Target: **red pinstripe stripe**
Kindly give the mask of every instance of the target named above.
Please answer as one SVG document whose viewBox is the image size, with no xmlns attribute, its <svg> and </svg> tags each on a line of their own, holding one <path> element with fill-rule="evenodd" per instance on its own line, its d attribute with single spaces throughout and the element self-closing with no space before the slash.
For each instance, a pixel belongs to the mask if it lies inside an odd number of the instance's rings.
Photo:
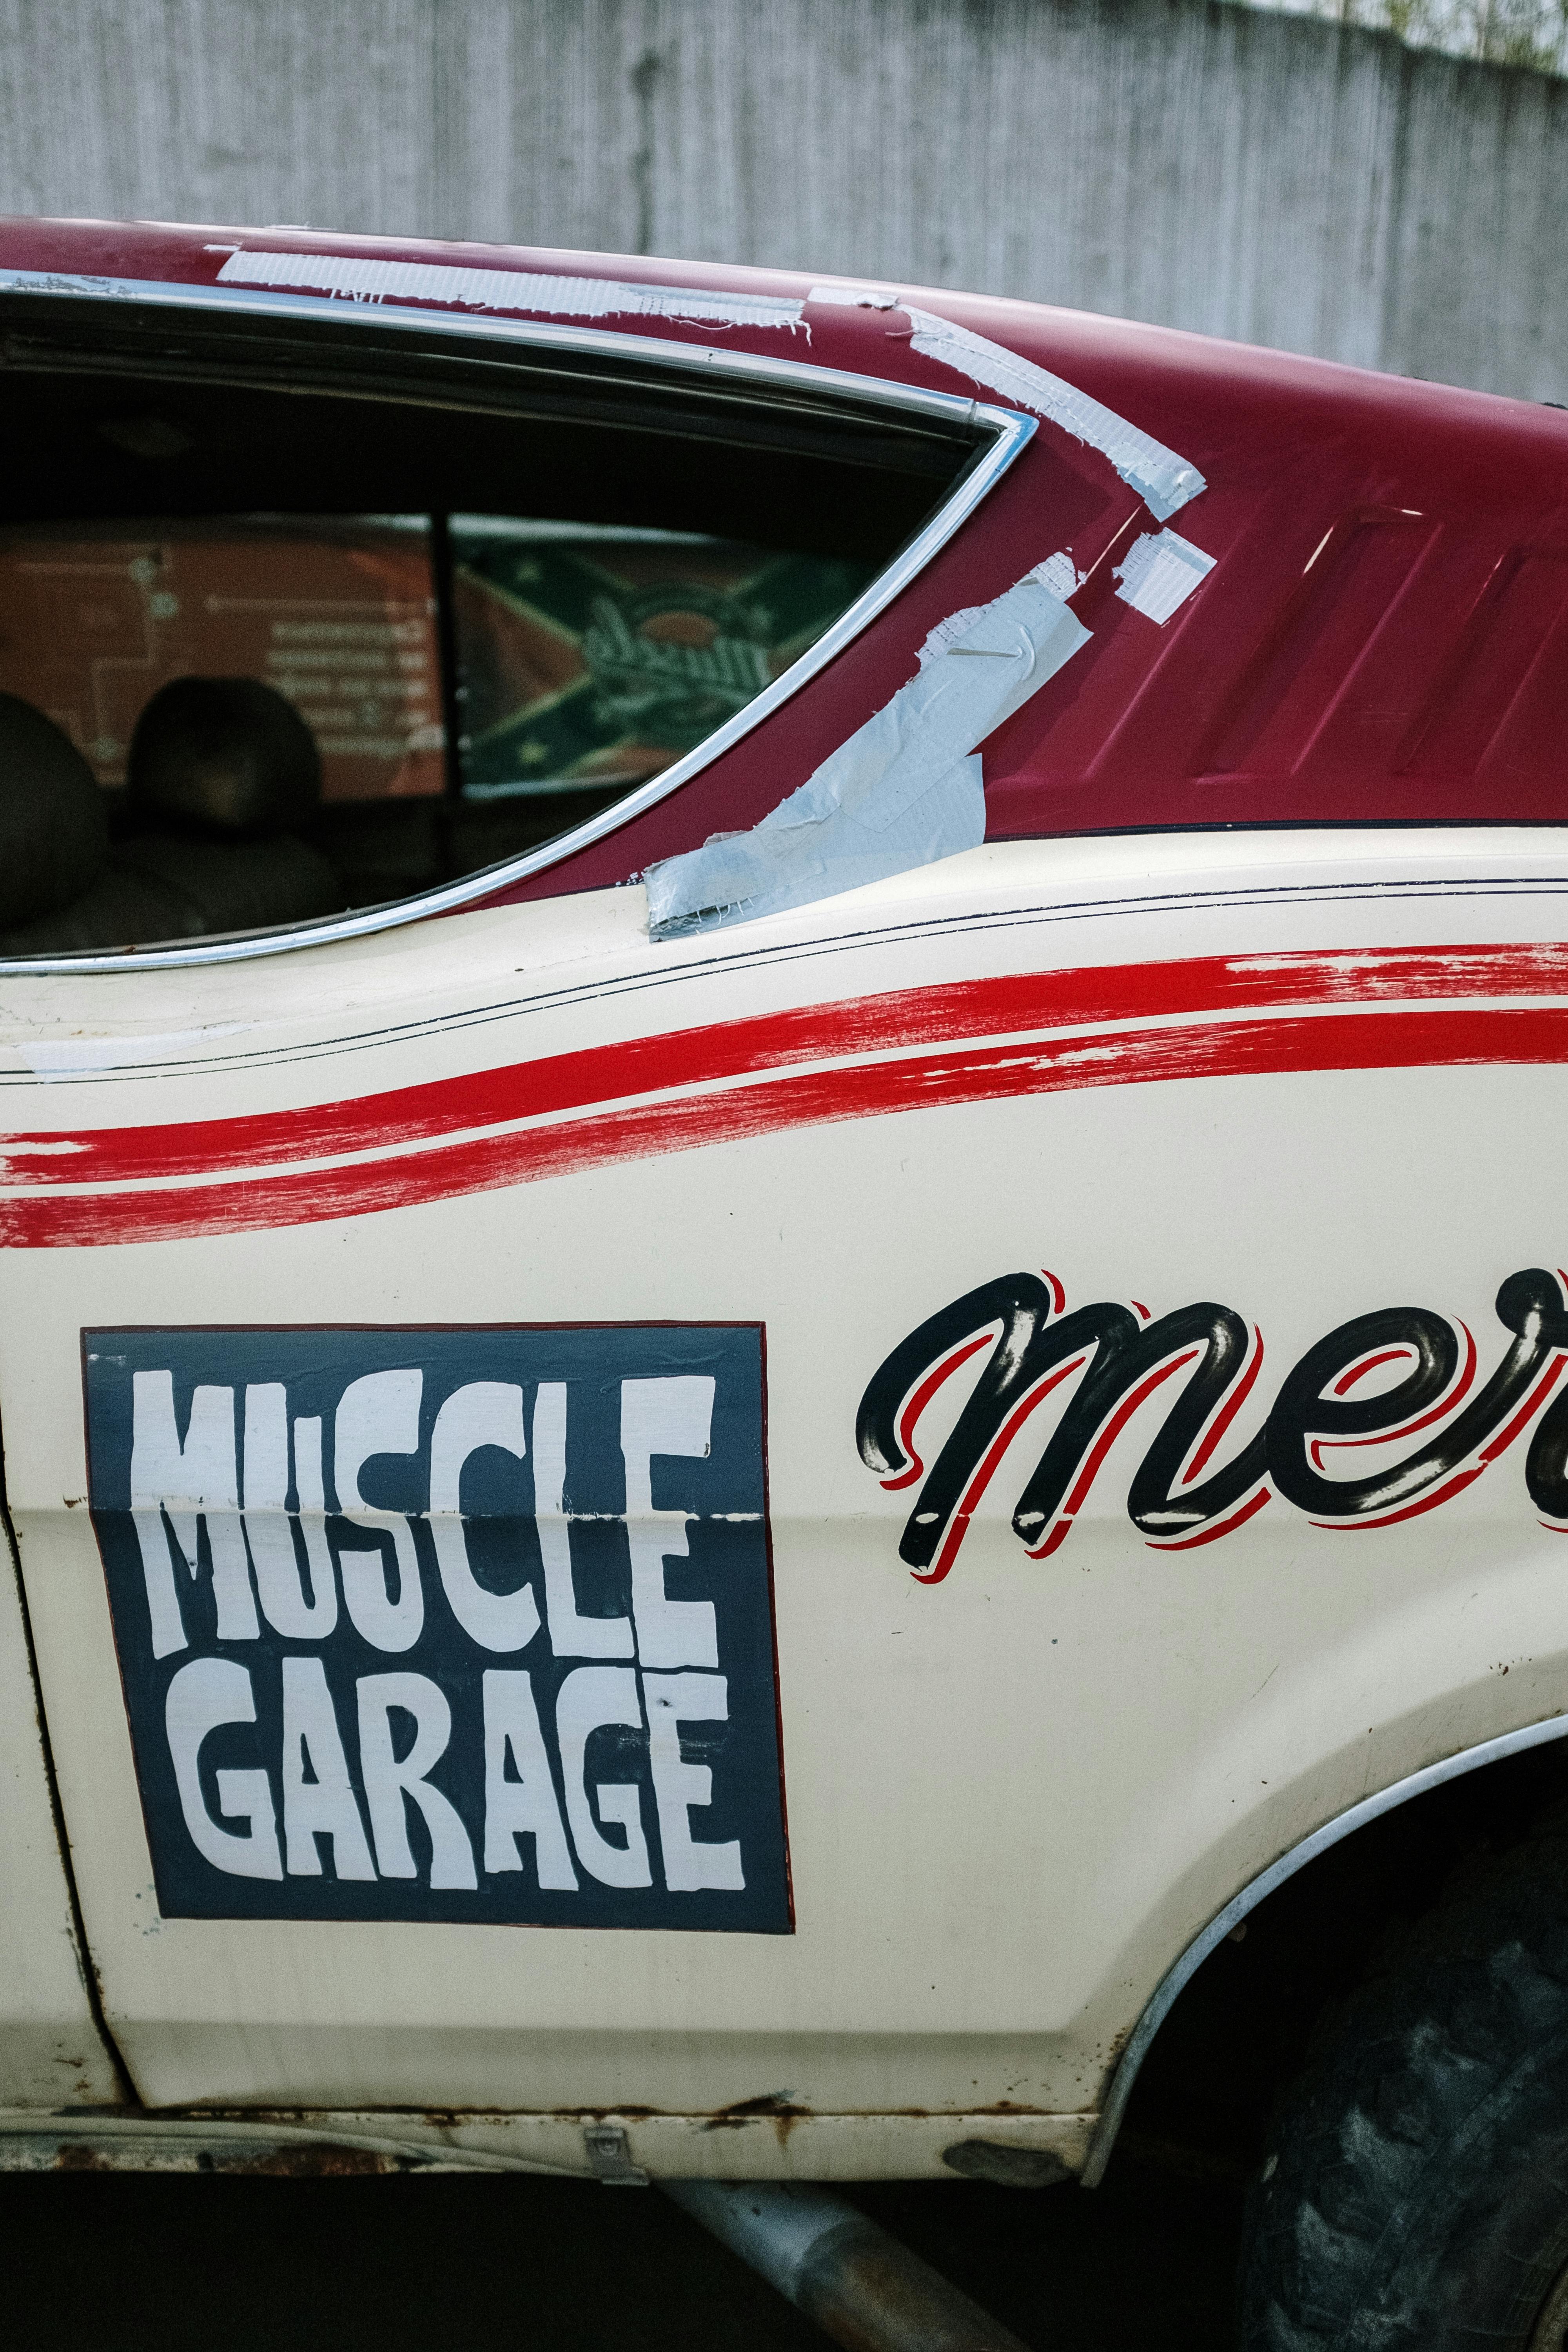
<svg viewBox="0 0 1568 2352">
<path fill-rule="evenodd" d="M 110 1243 L 284 1225 L 379 1211 L 802 1126 L 1061 1090 L 1219 1076 L 1497 1064 L 1547 1065 L 1568 1062 L 1568 1008 L 1408 1007 L 1307 1017 L 1282 1014 L 1163 1029 L 1120 1031 L 1039 1044 L 962 1048 L 838 1069 L 808 1069 L 702 1095 L 595 1113 L 547 1127 L 468 1139 L 444 1148 L 335 1169 L 308 1168 L 243 1181 L 119 1193 L 36 1192 L 0 1202 L 0 1239 L 24 1247 Z"/>
<path fill-rule="evenodd" d="M 835 1057 L 1053 1028 L 1310 1003 L 1358 1006 L 1376 1001 L 1568 993 L 1568 946 L 1552 944 L 1307 952 L 1268 957 L 1192 959 L 989 979 L 901 991 L 714 1024 L 302 1108 L 225 1118 L 13 1137 L 8 1149 L 71 1143 L 69 1182 L 111 1182 L 206 1174 L 435 1139 L 450 1133 Z M 68 1180 L 58 1159 L 47 1168 L 14 1170 L 5 1181 L 47 1186 Z"/>
</svg>

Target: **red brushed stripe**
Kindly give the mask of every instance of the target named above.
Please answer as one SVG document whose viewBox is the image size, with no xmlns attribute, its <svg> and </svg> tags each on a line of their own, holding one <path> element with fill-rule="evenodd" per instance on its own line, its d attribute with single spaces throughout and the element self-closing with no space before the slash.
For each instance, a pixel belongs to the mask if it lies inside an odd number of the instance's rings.
<svg viewBox="0 0 1568 2352">
<path fill-rule="evenodd" d="M 1206 958 L 994 978 L 886 993 L 709 1024 L 302 1108 L 210 1120 L 14 1136 L 5 1150 L 70 1143 L 69 1162 L 51 1150 L 42 1165 L 10 1167 L 5 1182 L 41 1185 L 171 1179 L 394 1147 L 507 1121 L 563 1112 L 670 1088 L 763 1073 L 796 1063 L 1046 1028 L 1313 1003 L 1335 1004 L 1466 995 L 1568 994 L 1568 946 L 1542 944 L 1298 953 L 1248 958 Z"/>
<path fill-rule="evenodd" d="M 777 1080 L 597 1114 L 544 1128 L 473 1138 L 447 1147 L 337 1169 L 308 1169 L 254 1180 L 126 1193 L 38 1193 L 0 1202 L 0 1240 L 29 1247 L 107 1243 L 277 1226 L 365 1213 L 802 1126 L 1040 1093 L 1208 1076 L 1474 1065 L 1552 1065 L 1568 1061 L 1568 1009 L 1447 1007 L 1233 1020 L 1201 1026 L 1120 1032 L 1040 1045 L 970 1048 L 838 1069 L 805 1070 Z"/>
</svg>

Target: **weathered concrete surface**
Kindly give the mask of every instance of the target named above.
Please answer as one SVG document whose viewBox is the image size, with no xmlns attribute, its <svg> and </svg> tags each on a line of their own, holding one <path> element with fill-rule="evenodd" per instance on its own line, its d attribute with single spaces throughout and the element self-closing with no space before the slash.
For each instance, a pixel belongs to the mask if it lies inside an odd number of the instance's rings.
<svg viewBox="0 0 1568 2352">
<path fill-rule="evenodd" d="M 1026 295 L 1539 398 L 1568 399 L 1568 82 L 1407 50 L 1392 37 L 1205 0 L 0 0 L 0 206 L 8 210 L 333 226 L 771 263 Z"/>
</svg>

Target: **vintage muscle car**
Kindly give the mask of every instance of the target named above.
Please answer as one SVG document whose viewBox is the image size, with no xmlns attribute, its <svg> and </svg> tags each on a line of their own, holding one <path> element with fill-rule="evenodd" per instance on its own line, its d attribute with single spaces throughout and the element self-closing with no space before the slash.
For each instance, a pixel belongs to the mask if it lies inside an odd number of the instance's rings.
<svg viewBox="0 0 1568 2352">
<path fill-rule="evenodd" d="M 16 2166 L 69 2147 L 124 2164 L 279 2146 L 623 2179 L 1099 2180 L 1121 2129 L 1238 2153 L 1255 2175 L 1241 2304 L 1247 2347 L 1561 2347 L 1568 2319 L 1568 417 L 1537 407 L 1010 301 L 655 261 L 262 230 L 13 221 L 0 228 L 0 1074 L 5 1112 L 0 1410 L 17 1580 L 0 1588 L 0 2155 Z"/>
</svg>

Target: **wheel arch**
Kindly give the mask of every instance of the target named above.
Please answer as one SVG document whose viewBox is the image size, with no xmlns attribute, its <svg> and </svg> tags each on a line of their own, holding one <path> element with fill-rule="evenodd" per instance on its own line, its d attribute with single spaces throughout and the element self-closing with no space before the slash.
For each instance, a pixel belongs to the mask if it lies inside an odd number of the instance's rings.
<svg viewBox="0 0 1568 2352">
<path fill-rule="evenodd" d="M 1146 2059 L 1181 1997 L 1212 1957 L 1268 1898 L 1348 1842 L 1435 1791 L 1476 1779 L 1514 1759 L 1568 1742 L 1567 1710 L 1460 1749 L 1392 1783 L 1323 1822 L 1251 1878 L 1187 1945 L 1148 1999 L 1119 2058 L 1079 2179 L 1083 2187 L 1095 2188 L 1103 2178 Z M 1561 1748 L 1559 1759 L 1568 1765 L 1568 1748 Z"/>
</svg>

